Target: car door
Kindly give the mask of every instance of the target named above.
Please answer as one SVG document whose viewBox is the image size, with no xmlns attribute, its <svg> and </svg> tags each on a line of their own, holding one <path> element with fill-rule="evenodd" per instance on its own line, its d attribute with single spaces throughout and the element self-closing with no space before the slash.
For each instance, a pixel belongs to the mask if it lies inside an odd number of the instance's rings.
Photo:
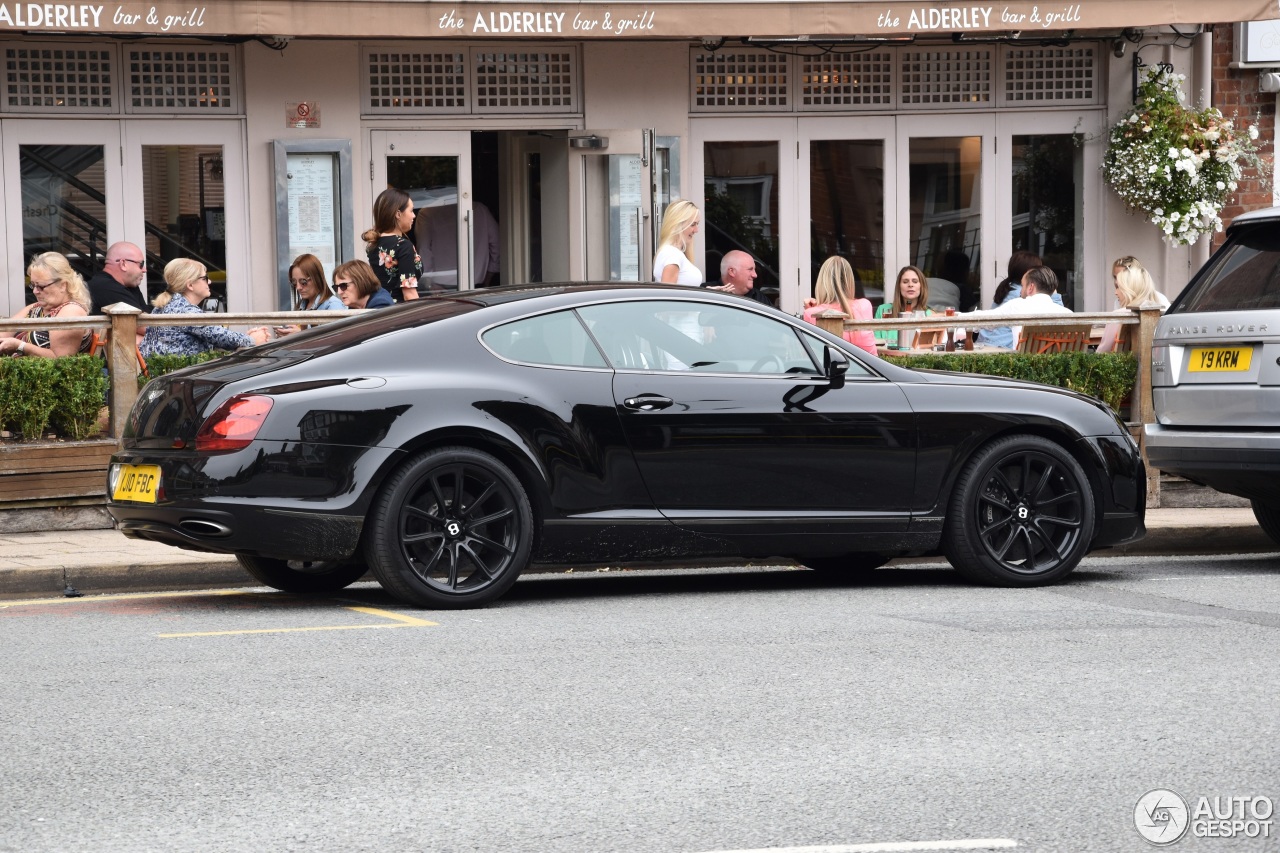
<svg viewBox="0 0 1280 853">
<path fill-rule="evenodd" d="M 849 356 L 850 372 L 841 388 L 823 373 L 825 342 L 773 313 L 719 301 L 639 299 L 579 308 L 579 313 L 615 367 L 614 401 L 643 480 L 659 510 L 681 526 L 702 532 L 724 534 L 820 532 L 856 533 L 906 529 L 916 463 L 915 421 L 903 392 Z"/>
</svg>

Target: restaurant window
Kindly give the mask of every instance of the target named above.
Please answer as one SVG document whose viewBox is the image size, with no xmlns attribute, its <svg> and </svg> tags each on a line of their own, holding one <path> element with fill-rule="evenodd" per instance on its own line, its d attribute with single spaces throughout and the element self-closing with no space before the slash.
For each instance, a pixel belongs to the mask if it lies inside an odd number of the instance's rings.
<svg viewBox="0 0 1280 853">
<path fill-rule="evenodd" d="M 980 175 L 982 136 L 911 138 L 909 148 L 910 262 L 923 270 L 929 280 L 930 304 L 934 307 L 954 306 L 967 311 L 976 304 L 980 286 L 975 272 L 980 269 L 981 224 Z"/>
<path fill-rule="evenodd" d="M 1012 140 L 1012 249 L 1034 251 L 1056 274 L 1064 304 L 1078 311 L 1084 304 L 1082 267 L 1083 163 L 1083 148 L 1080 138 L 1071 134 L 1015 135 Z"/>
<path fill-rule="evenodd" d="M 778 204 L 779 144 L 775 141 L 752 141 L 748 142 L 706 142 L 704 150 L 704 180 L 705 206 L 703 232 L 706 255 L 703 267 L 708 281 L 717 281 L 720 275 L 719 264 L 725 253 L 735 249 L 748 252 L 756 259 L 757 275 L 756 288 L 777 288 L 779 259 L 777 229 Z"/>
<path fill-rule="evenodd" d="M 147 274 L 148 299 L 153 299 L 165 289 L 163 266 L 170 260 L 181 257 L 192 258 L 204 265 L 210 278 L 211 294 L 219 301 L 208 306 L 216 310 L 227 310 L 225 207 L 223 153 L 222 146 L 170 145 L 143 145 L 142 149 L 143 195 L 147 255 L 149 259 Z"/>
<path fill-rule="evenodd" d="M 96 260 L 104 255 L 107 243 L 107 217 L 104 148 L 100 145 L 20 145 L 19 150 L 21 182 L 23 258 L 29 259 L 38 254 L 51 251 L 63 254 L 86 280 L 96 271 Z"/>
</svg>

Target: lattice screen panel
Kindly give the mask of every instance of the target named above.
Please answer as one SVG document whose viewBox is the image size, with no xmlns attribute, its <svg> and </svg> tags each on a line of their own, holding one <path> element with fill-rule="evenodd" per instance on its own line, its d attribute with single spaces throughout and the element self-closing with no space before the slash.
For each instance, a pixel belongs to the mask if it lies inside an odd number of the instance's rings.
<svg viewBox="0 0 1280 853">
<path fill-rule="evenodd" d="M 365 55 L 368 99 L 365 112 L 374 114 L 464 113 L 469 111 L 467 93 L 467 54 L 460 50 L 418 51 L 368 50 Z"/>
<path fill-rule="evenodd" d="M 475 113 L 516 113 L 541 112 L 564 113 L 577 112 L 576 53 L 572 50 L 521 50 L 499 51 L 475 49 L 472 53 L 472 65 L 474 80 Z"/>
<path fill-rule="evenodd" d="M 896 103 L 893 77 L 894 57 L 890 50 L 840 55 L 803 56 L 799 57 L 798 109 L 805 111 L 833 110 L 854 107 L 890 108 Z"/>
<path fill-rule="evenodd" d="M 900 102 L 902 106 L 929 107 L 990 106 L 993 100 L 994 52 L 990 47 L 977 48 L 946 48 L 942 49 L 916 48 L 903 50 L 900 54 L 901 75 L 900 88 Z"/>
<path fill-rule="evenodd" d="M 107 48 L 90 48 L 47 46 L 11 46 L 5 48 L 5 92 L 3 106 L 6 111 L 62 113 L 108 113 L 117 111 L 114 96 L 114 52 Z"/>
<path fill-rule="evenodd" d="M 788 56 L 761 50 L 721 50 L 713 52 L 700 51 L 693 54 L 691 110 L 695 112 L 721 112 L 775 110 L 790 110 L 792 106 L 790 95 L 790 65 Z"/>
<path fill-rule="evenodd" d="M 229 114 L 239 113 L 236 52 L 230 48 L 184 47 L 171 48 L 149 47 L 131 47 L 126 50 L 129 92 L 129 112 L 137 114 L 148 113 Z"/>
<path fill-rule="evenodd" d="M 1089 104 L 1098 102 L 1097 45 L 1083 44 L 1066 47 L 1005 47 L 1003 54 L 1004 83 L 1003 88 L 1003 105 L 1042 104 L 1069 102 Z"/>
</svg>

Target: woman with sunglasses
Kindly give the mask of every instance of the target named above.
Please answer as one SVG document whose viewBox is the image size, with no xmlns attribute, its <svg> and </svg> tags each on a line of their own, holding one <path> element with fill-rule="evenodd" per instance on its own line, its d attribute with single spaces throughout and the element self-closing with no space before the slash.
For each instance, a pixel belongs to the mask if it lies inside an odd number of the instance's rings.
<svg viewBox="0 0 1280 853">
<path fill-rule="evenodd" d="M 348 309 L 379 308 L 395 304 L 389 293 L 382 287 L 369 264 L 363 261 L 353 260 L 340 265 L 334 271 L 334 282 L 338 297 Z"/>
<path fill-rule="evenodd" d="M 312 254 L 304 254 L 297 257 L 289 267 L 288 274 L 294 295 L 294 310 L 345 310 L 344 304 L 333 292 L 326 281 L 322 265 L 319 259 Z M 275 331 L 278 336 L 285 336 L 300 331 L 303 327 L 299 325 L 275 326 Z"/>
<path fill-rule="evenodd" d="M 247 334 L 232 331 L 222 326 L 148 326 L 139 349 L 144 358 L 159 354 L 168 355 L 191 355 L 213 350 L 232 350 L 264 343 L 269 337 L 269 331 L 263 327 L 253 329 Z M 180 258 L 171 261 L 163 268 L 167 289 L 154 300 L 152 315 L 202 314 L 199 303 L 210 296 L 209 278 L 204 265 L 192 259 Z"/>
<path fill-rule="evenodd" d="M 73 270 L 65 256 L 55 252 L 48 252 L 35 256 L 27 270 L 27 276 L 36 301 L 19 311 L 12 319 L 48 317 L 73 317 L 86 316 L 92 304 L 89 292 L 81 276 Z M 52 358 L 89 352 L 92 340 L 91 330 L 77 329 L 42 330 L 0 333 L 0 354 Z"/>
</svg>

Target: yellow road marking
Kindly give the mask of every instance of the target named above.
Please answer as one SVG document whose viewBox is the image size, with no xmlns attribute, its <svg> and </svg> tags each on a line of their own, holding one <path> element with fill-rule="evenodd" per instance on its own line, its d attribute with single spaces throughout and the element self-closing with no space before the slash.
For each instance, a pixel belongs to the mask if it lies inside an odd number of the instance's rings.
<svg viewBox="0 0 1280 853">
<path fill-rule="evenodd" d="M 388 611 L 365 607 L 348 607 L 347 609 L 393 620 L 395 624 L 346 625 L 340 626 L 314 626 L 289 628 L 258 629 L 181 633 L 157 634 L 161 638 L 202 637 L 254 634 L 371 629 L 383 629 L 430 626 L 438 626 L 438 623 Z"/>
</svg>

